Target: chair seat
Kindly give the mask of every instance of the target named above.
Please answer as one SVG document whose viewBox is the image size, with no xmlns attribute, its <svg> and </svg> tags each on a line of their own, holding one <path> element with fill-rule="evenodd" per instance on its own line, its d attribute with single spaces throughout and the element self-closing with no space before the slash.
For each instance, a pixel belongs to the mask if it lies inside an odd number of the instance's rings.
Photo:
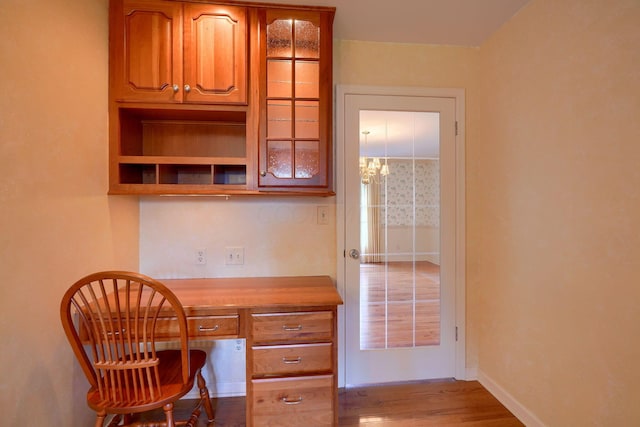
<svg viewBox="0 0 640 427">
<path fill-rule="evenodd" d="M 153 400 L 153 402 L 139 401 L 124 401 L 112 402 L 101 398 L 98 389 L 92 387 L 87 394 L 87 401 L 90 407 L 95 410 L 103 409 L 110 413 L 116 413 L 125 414 L 143 412 L 159 408 L 182 397 L 193 388 L 195 375 L 204 365 L 206 361 L 206 353 L 200 349 L 189 350 L 190 366 L 189 378 L 192 379 L 187 384 L 183 384 L 182 380 L 181 363 L 181 354 L 180 350 L 163 350 L 156 353 L 162 367 L 160 371 L 161 396 Z"/>
</svg>

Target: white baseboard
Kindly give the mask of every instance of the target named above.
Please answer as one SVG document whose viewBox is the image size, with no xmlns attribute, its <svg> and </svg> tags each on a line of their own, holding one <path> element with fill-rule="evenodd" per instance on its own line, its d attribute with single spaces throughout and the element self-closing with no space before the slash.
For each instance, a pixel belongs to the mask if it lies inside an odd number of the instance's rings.
<svg viewBox="0 0 640 427">
<path fill-rule="evenodd" d="M 540 420 L 529 410 L 517 400 L 500 385 L 480 370 L 478 370 L 477 375 L 478 381 L 495 397 L 524 424 L 528 427 L 546 427 L 546 425 Z"/>
<path fill-rule="evenodd" d="M 478 379 L 478 372 L 477 368 L 468 368 L 467 366 L 465 373 L 465 380 L 470 381 L 474 381 Z"/>
<path fill-rule="evenodd" d="M 228 383 L 217 383 L 215 389 L 209 387 L 210 397 L 213 398 L 232 397 L 237 396 L 246 396 L 246 382 L 230 382 Z M 190 399 L 196 399 L 200 398 L 199 391 L 196 384 L 194 388 L 188 393 L 183 398 Z"/>
</svg>

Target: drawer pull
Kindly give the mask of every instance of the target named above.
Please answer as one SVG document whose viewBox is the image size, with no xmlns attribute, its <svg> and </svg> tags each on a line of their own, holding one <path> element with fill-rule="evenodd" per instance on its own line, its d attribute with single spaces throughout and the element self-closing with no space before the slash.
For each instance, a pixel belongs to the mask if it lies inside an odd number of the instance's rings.
<svg viewBox="0 0 640 427">
<path fill-rule="evenodd" d="M 303 399 L 300 395 L 297 399 L 293 400 L 288 399 L 287 397 L 283 397 L 282 400 L 282 402 L 286 405 L 296 405 L 302 403 Z"/>
<path fill-rule="evenodd" d="M 296 326 L 291 326 L 283 325 L 283 330 L 288 332 L 295 331 L 301 331 L 303 327 L 300 324 Z"/>
<path fill-rule="evenodd" d="M 283 357 L 282 360 L 284 364 L 297 364 L 301 363 L 302 359 L 303 358 L 299 356 L 296 358 L 289 358 Z"/>
<path fill-rule="evenodd" d="M 198 329 L 201 332 L 214 332 L 218 330 L 219 329 L 219 325 L 215 325 L 215 326 L 211 328 L 203 327 L 201 324 Z"/>
</svg>

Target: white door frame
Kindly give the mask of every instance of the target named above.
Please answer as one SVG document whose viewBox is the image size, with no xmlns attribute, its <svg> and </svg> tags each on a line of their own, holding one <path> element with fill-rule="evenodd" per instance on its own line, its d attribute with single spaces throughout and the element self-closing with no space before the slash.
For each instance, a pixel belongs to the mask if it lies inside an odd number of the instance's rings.
<svg viewBox="0 0 640 427">
<path fill-rule="evenodd" d="M 454 88 L 422 88 L 400 87 L 343 85 L 336 85 L 336 195 L 337 269 L 337 287 L 342 296 L 346 296 L 345 269 L 345 211 L 345 178 L 344 174 L 345 160 L 345 95 L 374 95 L 454 98 L 457 133 L 456 131 L 455 144 L 456 167 L 455 200 L 456 206 L 455 267 L 454 271 L 456 339 L 455 348 L 455 379 L 467 379 L 474 376 L 467 372 L 466 363 L 466 345 L 465 322 L 466 294 L 465 205 L 465 96 L 464 89 Z M 338 374 L 339 386 L 344 386 L 346 382 L 345 364 L 346 334 L 344 305 L 339 308 L 338 337 L 339 342 L 338 355 Z"/>
</svg>

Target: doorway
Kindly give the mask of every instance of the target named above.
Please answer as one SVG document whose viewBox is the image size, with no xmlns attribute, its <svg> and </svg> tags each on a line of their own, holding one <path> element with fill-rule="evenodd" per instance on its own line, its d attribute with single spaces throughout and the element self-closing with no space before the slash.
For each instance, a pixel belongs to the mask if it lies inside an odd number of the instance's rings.
<svg viewBox="0 0 640 427">
<path fill-rule="evenodd" d="M 344 253 L 344 263 L 339 263 L 338 280 L 345 302 L 341 325 L 341 379 L 346 386 L 377 383 L 451 377 L 464 378 L 464 261 L 464 205 L 463 156 L 460 152 L 460 122 L 457 117 L 462 112 L 463 94 L 457 89 L 448 94 L 387 88 L 338 87 L 338 145 L 337 198 L 339 253 Z"/>
</svg>

